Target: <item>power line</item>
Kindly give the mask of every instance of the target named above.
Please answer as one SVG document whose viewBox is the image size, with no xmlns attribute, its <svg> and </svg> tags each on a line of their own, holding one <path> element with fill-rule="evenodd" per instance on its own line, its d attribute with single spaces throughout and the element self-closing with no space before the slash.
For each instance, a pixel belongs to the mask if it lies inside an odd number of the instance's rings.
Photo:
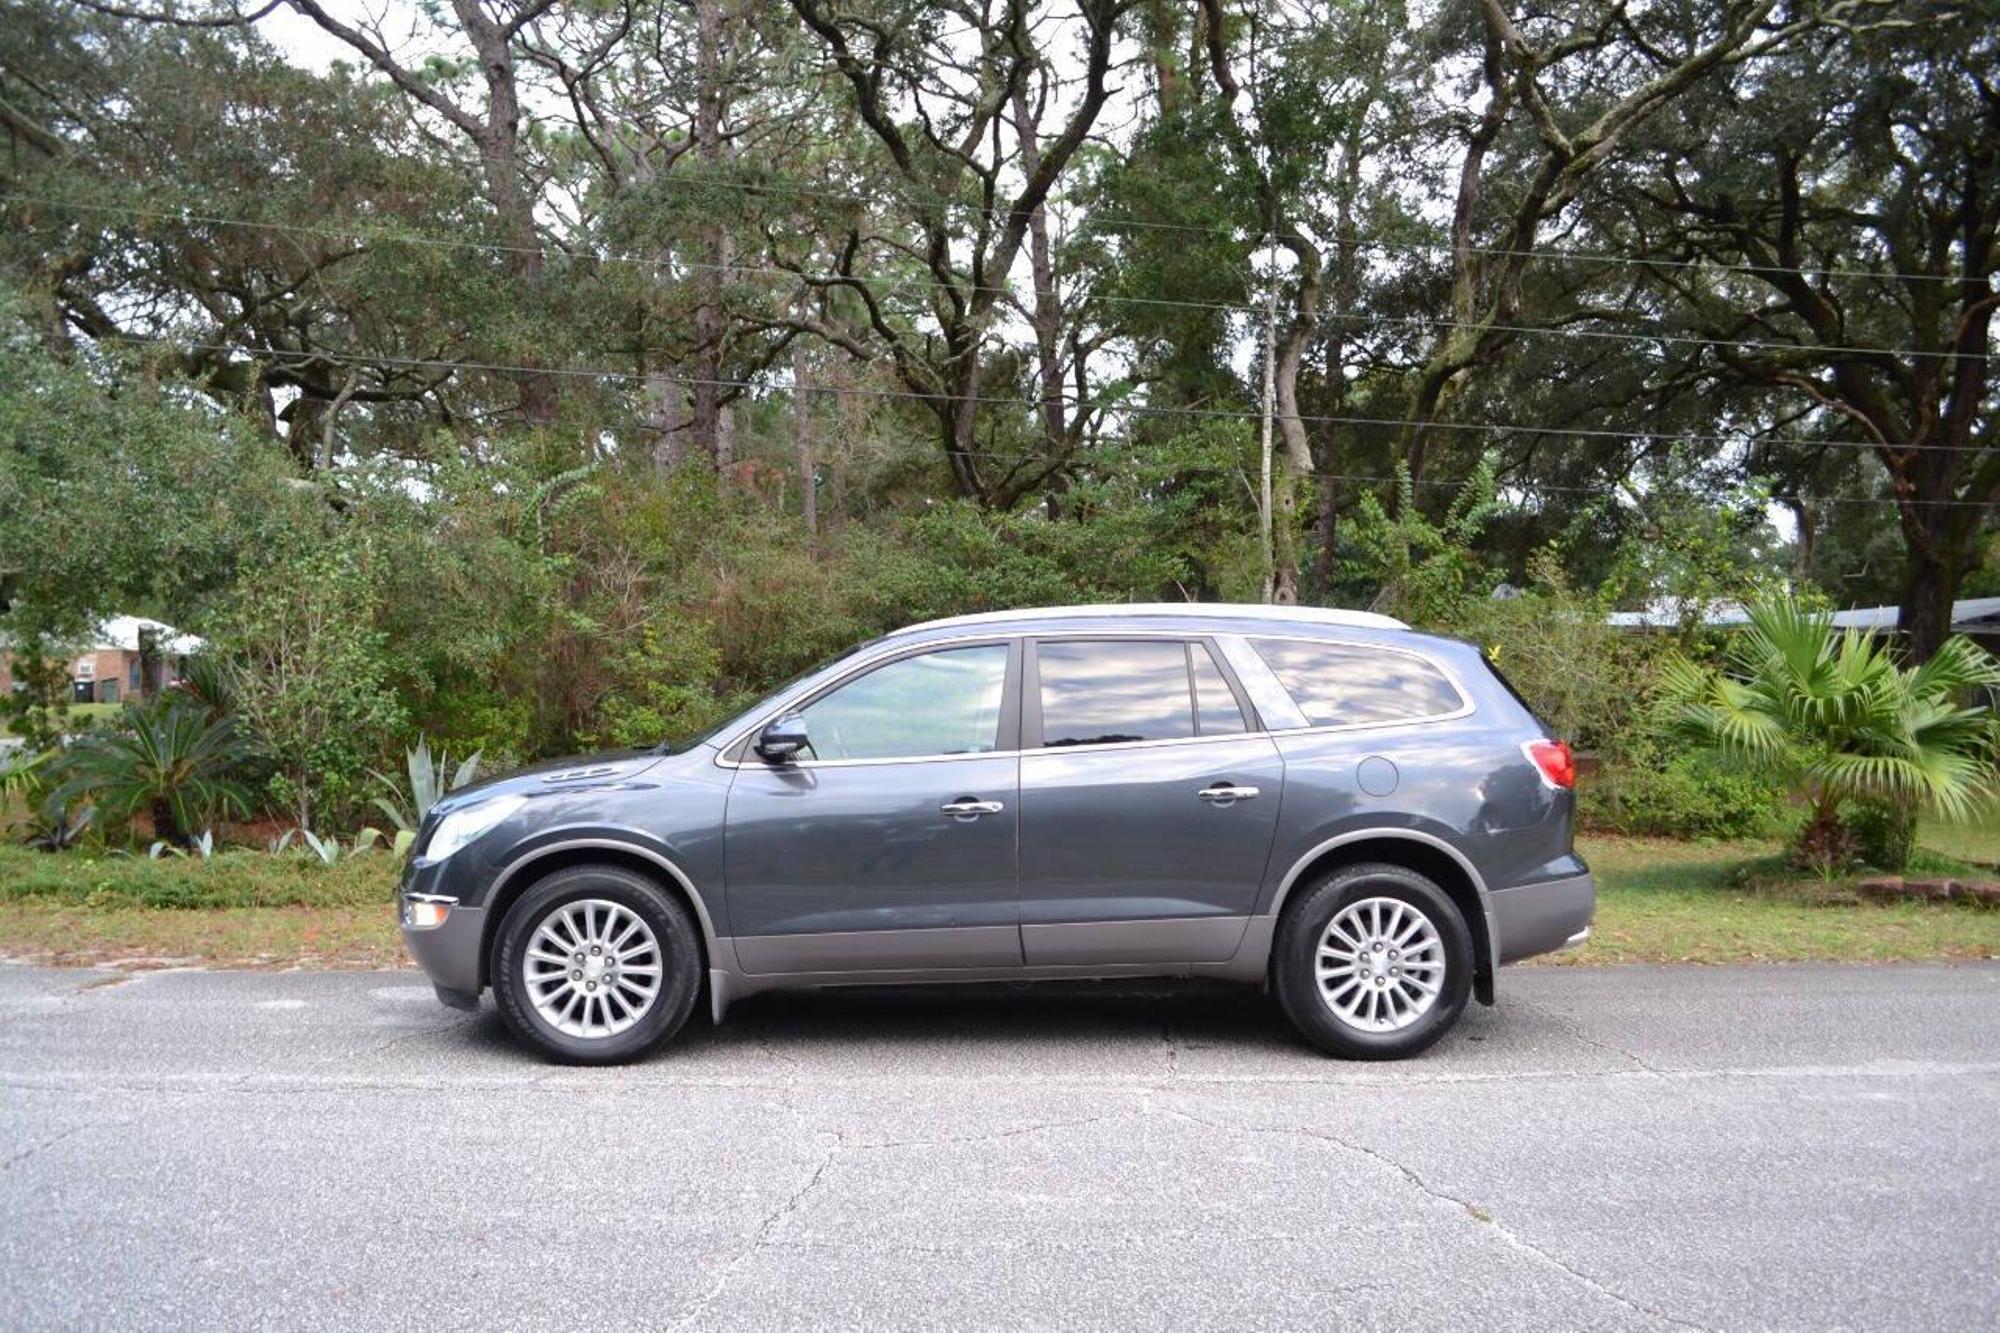
<svg viewBox="0 0 2000 1333">
<path fill-rule="evenodd" d="M 319 352 L 269 352 L 262 355 L 308 364 L 318 361 L 332 364 L 482 372 L 513 376 L 552 376 L 642 383 L 652 377 L 645 372 L 579 367 L 539 367 L 511 364 Z M 1740 444 L 1778 441 L 1740 436 L 1704 436 L 1499 423 L 1437 422 L 1428 424 L 1439 429 L 1500 434 L 1554 435 L 1666 442 L 1717 441 Z M 898 401 L 933 402 L 947 395 L 871 387 L 812 384 L 771 385 L 760 381 L 672 375 L 673 382 L 683 387 L 710 387 L 848 395 Z M 1144 416 L 1176 416 L 1252 420 L 1259 414 L 1242 410 L 1082 401 L 1065 397 L 1057 400 L 1076 410 Z M 169 351 L 245 352 L 234 344 L 180 343 L 165 339 L 122 336 L 107 341 L 138 347 L 154 347 Z M 1405 423 L 1398 419 L 1299 413 L 1294 419 L 1308 423 L 1402 428 Z M 1040 407 L 1047 399 L 1012 396 L 980 398 L 979 402 L 995 406 Z M 1873 445 L 1856 442 L 1792 440 L 1799 445 L 1875 449 Z M 1981 453 L 1984 447 L 1932 445 L 1920 448 Z M 1982 501 L 1926 501 L 1920 504 L 1986 506 Z M 1870 502 L 1895 505 L 1894 499 Z"/>
<path fill-rule="evenodd" d="M 1496 497 L 1512 490 L 1533 495 L 1555 493 L 1610 498 L 1620 496 L 1619 488 L 1610 484 L 1588 486 L 1530 481 L 1526 482 L 1496 477 L 1494 483 Z M 1399 485 L 1405 479 L 1397 475 L 1363 474 L 1312 471 L 1295 475 L 1304 480 L 1374 484 Z M 1227 475 L 1250 481 L 1249 468 L 1240 466 L 1190 464 L 1186 465 L 1168 465 L 1166 469 L 1174 474 Z M 1834 504 L 1897 508 L 1899 503 L 1892 497 L 1835 497 L 1819 499 L 1813 504 Z M 1468 481 L 1414 478 L 1409 483 L 1416 487 L 1458 491 L 1466 487 Z M 970 449 L 965 456 L 1012 463 L 1023 461 L 1015 456 Z M 1930 503 L 1955 507 L 2000 508 L 2000 502 L 1951 500 Z"/>
<path fill-rule="evenodd" d="M 1362 312 L 1326 311 L 1318 319 L 1424 330 L 1477 329 L 1523 336 L 1578 338 L 1620 342 L 1810 353 L 1821 356 L 1881 356 L 1944 361 L 1987 359 L 1985 354 L 1855 345 L 1816 344 L 1745 338 L 1723 338 L 1665 332 L 1475 323 L 1422 316 L 1393 316 Z M 213 225 L 315 237 L 500 254 L 547 255 L 543 248 L 431 236 L 381 229 L 321 227 L 117 205 L 84 203 L 12 192 L 0 194 L 1 200 L 191 224 Z M 597 263 L 671 272 L 681 270 L 781 276 L 818 285 L 854 285 L 865 280 L 838 273 L 812 274 L 778 265 L 723 264 L 691 260 L 666 261 L 616 254 L 579 254 L 557 248 L 560 254 Z M 1240 313 L 1255 316 L 1263 312 L 1250 304 L 1099 294 L 1088 299 L 1100 303 Z M 954 284 L 932 279 L 904 278 L 890 286 L 1012 295 L 1013 287 L 999 284 Z"/>
</svg>

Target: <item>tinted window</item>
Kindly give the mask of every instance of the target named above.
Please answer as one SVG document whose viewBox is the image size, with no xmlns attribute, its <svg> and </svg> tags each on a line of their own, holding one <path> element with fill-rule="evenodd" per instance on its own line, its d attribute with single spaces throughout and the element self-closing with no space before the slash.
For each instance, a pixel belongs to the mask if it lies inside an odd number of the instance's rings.
<svg viewBox="0 0 2000 1333">
<path fill-rule="evenodd" d="M 934 652 L 895 660 L 830 692 L 803 709 L 814 757 L 821 759 L 876 759 L 990 752 L 996 748 L 1009 647 L 995 644 Z"/>
<path fill-rule="evenodd" d="M 1188 646 L 1193 667 L 1200 735 L 1207 736 L 1238 733 L 1248 730 L 1246 720 L 1234 694 L 1205 644 L 1196 643 Z"/>
<path fill-rule="evenodd" d="M 1366 725 L 1410 720 L 1455 712 L 1462 702 L 1454 686 L 1435 668 L 1412 655 L 1357 647 L 1288 640 L 1252 639 L 1254 647 L 1312 725 Z"/>
<path fill-rule="evenodd" d="M 1068 746 L 1189 738 L 1196 735 L 1185 644 L 1175 641 L 1075 641 L 1041 643 L 1038 650 L 1043 745 Z"/>
</svg>

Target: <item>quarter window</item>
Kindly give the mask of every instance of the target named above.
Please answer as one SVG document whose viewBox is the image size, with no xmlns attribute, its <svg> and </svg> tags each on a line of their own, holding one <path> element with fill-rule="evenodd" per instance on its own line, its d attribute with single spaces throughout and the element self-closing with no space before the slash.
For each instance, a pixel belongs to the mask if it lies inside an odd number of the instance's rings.
<svg viewBox="0 0 2000 1333">
<path fill-rule="evenodd" d="M 1251 639 L 1251 643 L 1312 725 L 1376 725 L 1417 720 L 1457 712 L 1463 702 L 1456 688 L 1437 668 L 1412 655 L 1353 646 L 1293 640 Z"/>
<path fill-rule="evenodd" d="M 1197 704 L 1199 732 L 1205 736 L 1242 733 L 1249 729 L 1238 701 L 1206 645 L 1201 643 L 1194 643 L 1189 646 Z"/>
<path fill-rule="evenodd" d="M 814 757 L 820 759 L 882 759 L 987 753 L 997 748 L 1009 649 L 1004 643 L 936 651 L 897 659 L 833 690 L 802 709 Z"/>
<path fill-rule="evenodd" d="M 1044 641 L 1037 648 L 1043 746 L 1060 747 L 1190 738 L 1197 734 L 1185 645 L 1178 641 L 1105 640 L 1101 641 Z"/>
</svg>

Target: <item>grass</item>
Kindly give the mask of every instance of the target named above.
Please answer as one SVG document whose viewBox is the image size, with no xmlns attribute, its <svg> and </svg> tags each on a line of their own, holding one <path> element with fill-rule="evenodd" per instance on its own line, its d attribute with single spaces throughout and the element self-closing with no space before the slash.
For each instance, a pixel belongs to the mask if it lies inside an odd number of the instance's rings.
<svg viewBox="0 0 2000 1333">
<path fill-rule="evenodd" d="M 397 862 L 385 853 L 370 852 L 325 866 L 302 854 L 276 858 L 252 850 L 221 853 L 211 860 L 69 853 L 53 855 L 0 846 L 0 956 L 58 963 L 199 963 L 221 966 L 391 966 L 405 961 L 392 911 Z M 1590 836 L 1577 841 L 1597 876 L 1600 895 L 1592 939 L 1583 947 L 1547 960 L 1560 965 L 1631 962 L 1888 961 L 2000 957 L 2000 911 L 1955 903 L 1854 901 L 1840 883 L 1804 879 L 1781 868 L 1774 842 L 1689 843 L 1660 839 Z M 1966 858 L 2000 841 L 1991 830 L 1944 830 L 1931 840 L 1926 844 Z"/>
<path fill-rule="evenodd" d="M 330 867 L 299 853 L 276 858 L 256 851 L 224 851 L 206 862 L 193 858 L 41 853 L 0 846 L 0 956 L 66 964 L 108 963 L 145 966 L 187 962 L 221 966 L 393 966 L 405 961 L 392 906 L 398 863 L 386 853 L 372 852 L 342 859 Z"/>
<path fill-rule="evenodd" d="M 67 708 L 65 729 L 72 732 L 80 731 L 88 724 L 115 717 L 123 707 L 122 703 L 89 702 L 72 704 Z M 9 723 L 9 731 L 13 731 L 13 724 Z"/>
<path fill-rule="evenodd" d="M 1599 889 L 1598 912 L 1591 939 L 1580 949 L 1550 958 L 1562 964 L 1681 961 L 1707 963 L 1819 960 L 1896 961 L 2000 957 L 2000 912 L 1958 903 L 1904 902 L 1884 904 L 1850 901 L 1841 881 L 1821 882 L 1779 868 L 1776 843 L 1691 843 L 1660 839 L 1579 836 L 1578 847 L 1596 874 Z"/>
<path fill-rule="evenodd" d="M 1920 847 L 1963 861 L 1986 867 L 2000 866 L 2000 818 L 1990 816 L 1970 823 L 1950 823 L 1926 817 L 1919 824 L 1918 839 Z"/>
</svg>

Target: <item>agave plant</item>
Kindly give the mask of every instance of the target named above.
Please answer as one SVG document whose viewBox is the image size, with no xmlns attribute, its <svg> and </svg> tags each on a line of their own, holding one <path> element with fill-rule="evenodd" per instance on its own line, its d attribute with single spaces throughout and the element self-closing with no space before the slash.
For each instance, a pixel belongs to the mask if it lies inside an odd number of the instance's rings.
<svg viewBox="0 0 2000 1333">
<path fill-rule="evenodd" d="M 434 758 L 426 738 L 420 737 L 415 747 L 406 752 L 407 787 L 396 779 L 373 769 L 369 772 L 390 792 L 389 796 L 375 798 L 374 804 L 385 813 L 398 829 L 414 833 L 432 806 L 445 795 L 475 780 L 482 751 L 476 751 L 453 769 L 449 755 L 441 751 Z"/>
<path fill-rule="evenodd" d="M 203 707 L 169 696 L 146 705 L 127 707 L 120 728 L 91 734 L 71 745 L 57 762 L 59 780 L 48 800 L 63 807 L 87 800 L 104 818 L 124 820 L 143 810 L 150 813 L 157 836 L 179 847 L 190 846 L 193 830 L 216 818 L 248 813 L 250 795 L 234 774 L 255 752 L 230 718 L 212 719 Z"/>
<path fill-rule="evenodd" d="M 1926 808 L 1952 819 L 1968 818 L 1995 790 L 1995 715 L 1990 705 L 1970 701 L 1976 691 L 2000 687 L 2000 662 L 1963 636 L 1948 639 L 1928 661 L 1911 668 L 1898 667 L 1886 642 L 1872 632 L 1835 631 L 1827 617 L 1808 611 L 1791 598 L 1775 598 L 1749 609 L 1750 627 L 1737 638 L 1724 671 L 1707 670 L 1682 659 L 1667 666 L 1664 682 L 1675 734 L 1788 784 L 1810 811 L 1794 850 L 1799 861 L 1825 873 L 1845 859 L 1849 841 L 1841 816 L 1844 802 L 1873 800 Z"/>
</svg>

